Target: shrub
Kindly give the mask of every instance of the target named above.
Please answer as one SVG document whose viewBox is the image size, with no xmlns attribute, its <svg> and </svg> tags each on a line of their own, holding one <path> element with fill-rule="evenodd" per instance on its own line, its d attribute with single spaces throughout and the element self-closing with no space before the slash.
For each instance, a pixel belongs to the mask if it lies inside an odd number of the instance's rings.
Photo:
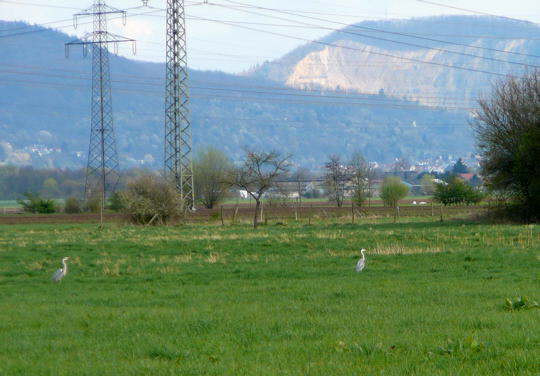
<svg viewBox="0 0 540 376">
<path fill-rule="evenodd" d="M 114 192 L 109 199 L 108 204 L 108 208 L 113 211 L 115 212 L 119 212 L 123 210 L 124 206 L 122 201 L 121 194 L 118 192 Z"/>
<path fill-rule="evenodd" d="M 381 186 L 381 192 L 380 196 L 384 203 L 388 207 L 397 207 L 399 200 L 403 199 L 408 194 L 409 190 L 408 186 L 403 183 L 399 178 L 394 176 L 389 177 L 385 178 Z"/>
<path fill-rule="evenodd" d="M 80 202 L 77 198 L 73 197 L 70 197 L 66 199 L 64 209 L 65 213 L 73 214 L 80 213 L 81 211 L 81 206 Z"/>
<path fill-rule="evenodd" d="M 181 198 L 172 184 L 163 179 L 153 175 L 144 175 L 128 183 L 126 190 L 120 193 L 121 201 L 123 208 L 123 212 L 129 215 L 132 222 L 136 224 L 151 224 L 165 223 L 170 219 L 181 215 L 183 207 Z"/>
<path fill-rule="evenodd" d="M 456 178 L 451 179 L 449 183 L 440 183 L 435 186 L 434 200 L 446 206 L 448 205 L 467 204 L 467 205 L 479 203 L 484 197 L 483 193 L 467 184 L 462 179 Z"/>
<path fill-rule="evenodd" d="M 100 194 L 99 194 L 88 197 L 85 203 L 85 211 L 93 213 L 96 213 L 100 212 L 102 199 Z"/>
<path fill-rule="evenodd" d="M 42 199 L 39 195 L 31 193 L 25 193 L 24 195 L 27 199 L 18 199 L 17 201 L 22 207 L 25 212 L 33 213 L 46 214 L 54 213 L 57 211 L 57 207 L 55 201 L 50 199 Z"/>
</svg>

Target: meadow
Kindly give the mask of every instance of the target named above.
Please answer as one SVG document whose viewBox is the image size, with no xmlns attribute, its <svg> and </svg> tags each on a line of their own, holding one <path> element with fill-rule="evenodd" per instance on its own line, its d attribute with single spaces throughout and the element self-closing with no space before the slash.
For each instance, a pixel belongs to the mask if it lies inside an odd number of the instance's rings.
<svg viewBox="0 0 540 376">
<path fill-rule="evenodd" d="M 431 218 L 408 218 L 394 224 L 390 219 L 367 218 L 351 223 L 328 222 L 269 224 L 254 231 L 248 224 L 198 224 L 162 227 L 139 227 L 110 223 L 101 229 L 93 224 L 0 225 L 0 375 L 493 375 L 538 375 L 540 371 L 540 309 L 506 310 L 505 299 L 526 296 L 540 301 L 538 273 L 540 260 L 540 227 L 536 225 L 486 224 L 463 219 L 439 222 Z M 60 284 L 49 281 L 63 256 L 70 256 L 69 273 Z M 367 267 L 361 274 L 354 271 L 360 248 L 367 248 Z"/>
</svg>

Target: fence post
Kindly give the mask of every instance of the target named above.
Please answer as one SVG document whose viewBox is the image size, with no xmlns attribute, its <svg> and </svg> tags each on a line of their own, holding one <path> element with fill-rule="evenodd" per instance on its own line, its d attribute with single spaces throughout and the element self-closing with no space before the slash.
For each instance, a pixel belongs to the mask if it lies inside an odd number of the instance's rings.
<svg viewBox="0 0 540 376">
<path fill-rule="evenodd" d="M 351 208 L 352 220 L 352 224 L 356 223 L 355 222 L 355 214 L 354 205 L 354 201 L 351 201 Z"/>
<path fill-rule="evenodd" d="M 220 212 L 221 222 L 222 226 L 224 226 L 224 221 L 223 210 L 223 206 L 222 204 L 220 208 Z"/>
<path fill-rule="evenodd" d="M 233 226 L 236 222 L 236 218 L 238 213 L 238 206 L 236 206 L 235 209 L 234 214 L 233 212 L 232 222 Z"/>
</svg>

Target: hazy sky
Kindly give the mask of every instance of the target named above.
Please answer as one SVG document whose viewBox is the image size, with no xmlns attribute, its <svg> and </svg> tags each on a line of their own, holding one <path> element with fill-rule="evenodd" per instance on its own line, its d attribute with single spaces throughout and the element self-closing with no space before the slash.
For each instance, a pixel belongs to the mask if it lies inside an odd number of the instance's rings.
<svg viewBox="0 0 540 376">
<path fill-rule="evenodd" d="M 301 11 L 306 15 L 346 23 L 352 23 L 368 19 L 403 18 L 447 14 L 472 14 L 423 3 L 416 0 L 276 0 L 209 0 L 209 4 L 202 4 L 197 0 L 191 0 L 187 3 L 189 64 L 194 68 L 239 72 L 257 63 L 276 58 L 304 42 L 215 22 L 211 20 L 242 22 L 243 26 L 310 39 L 315 39 L 328 33 L 328 30 L 292 27 L 303 21 L 334 28 L 338 25 L 260 10 L 250 10 L 262 15 L 249 14 L 241 11 L 249 8 L 230 9 L 235 6 L 234 2 L 292 11 Z M 0 20 L 21 20 L 41 24 L 46 23 L 67 33 L 81 35 L 91 30 L 91 24 L 85 24 L 89 19 L 81 18 L 77 30 L 73 28 L 70 18 L 77 8 L 86 8 L 93 0 L 0 0 Z M 109 31 L 139 40 L 136 59 L 155 61 L 164 61 L 164 56 L 165 0 L 149 0 L 149 5 L 156 8 L 140 8 L 128 10 L 129 17 L 125 28 L 119 19 L 111 19 Z M 522 19 L 540 23 L 540 6 L 538 0 L 517 0 L 512 2 L 505 0 L 432 0 L 438 3 Z M 121 9 L 136 8 L 143 3 L 139 0 L 110 0 L 108 4 Z M 126 46 L 120 49 L 121 54 L 128 56 L 130 48 Z M 290 20 L 279 20 L 264 15 L 272 15 Z M 252 25 L 247 22 L 273 24 L 269 25 Z"/>
</svg>

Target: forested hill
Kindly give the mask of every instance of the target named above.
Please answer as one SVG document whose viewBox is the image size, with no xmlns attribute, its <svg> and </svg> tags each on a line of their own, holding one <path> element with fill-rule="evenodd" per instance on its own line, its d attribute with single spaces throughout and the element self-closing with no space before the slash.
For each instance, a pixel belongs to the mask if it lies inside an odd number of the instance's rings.
<svg viewBox="0 0 540 376">
<path fill-rule="evenodd" d="M 327 91 L 323 93 L 314 91 L 298 92 L 287 88 L 281 83 L 259 77 L 244 77 L 215 72 L 191 71 L 193 137 L 195 148 L 208 144 L 222 148 L 236 159 L 244 147 L 276 149 L 294 153 L 296 163 L 317 166 L 331 153 L 345 154 L 360 149 L 372 160 L 386 162 L 398 157 L 413 159 L 431 158 L 441 155 L 462 155 L 474 149 L 466 111 L 462 108 L 452 110 L 423 107 L 414 102 L 390 98 L 383 94 L 365 95 Z M 53 167 L 81 167 L 85 162 L 89 133 L 90 82 L 90 58 L 83 59 L 79 51 L 73 50 L 69 59 L 64 58 L 64 43 L 72 38 L 65 34 L 20 23 L 0 22 L 0 163 L 19 164 Z M 163 145 L 163 65 L 137 61 L 112 55 L 113 101 L 119 151 L 123 167 L 137 166 L 161 167 Z"/>
</svg>

